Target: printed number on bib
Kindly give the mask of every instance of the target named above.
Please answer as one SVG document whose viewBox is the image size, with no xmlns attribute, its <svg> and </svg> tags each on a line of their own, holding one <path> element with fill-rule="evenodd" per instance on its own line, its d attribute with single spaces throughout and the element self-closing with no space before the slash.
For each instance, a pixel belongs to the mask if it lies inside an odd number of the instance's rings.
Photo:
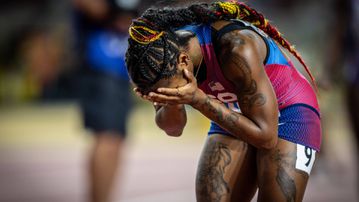
<svg viewBox="0 0 359 202">
<path fill-rule="evenodd" d="M 316 151 L 309 147 L 304 146 L 299 144 L 297 144 L 297 158 L 296 163 L 295 165 L 296 169 L 304 171 L 310 175 L 315 159 Z"/>
</svg>

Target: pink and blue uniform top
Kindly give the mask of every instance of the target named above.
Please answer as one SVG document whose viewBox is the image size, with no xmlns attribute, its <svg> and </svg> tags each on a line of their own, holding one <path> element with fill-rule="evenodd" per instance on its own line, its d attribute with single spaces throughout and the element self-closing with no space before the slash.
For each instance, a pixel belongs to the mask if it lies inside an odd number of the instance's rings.
<svg viewBox="0 0 359 202">
<path fill-rule="evenodd" d="M 233 85 L 227 80 L 223 74 L 217 59 L 215 49 L 215 40 L 218 39 L 220 34 L 224 34 L 230 31 L 238 29 L 251 29 L 260 35 L 266 44 L 267 48 L 267 57 L 263 64 L 268 77 L 270 80 L 276 95 L 279 111 L 279 117 L 278 134 L 279 138 L 298 144 L 306 146 L 319 151 L 321 142 L 321 129 L 319 108 L 315 93 L 310 84 L 305 78 L 284 55 L 276 43 L 268 36 L 260 30 L 246 22 L 237 20 L 217 31 L 212 28 L 210 24 L 206 24 L 192 25 L 181 28 L 181 30 L 186 30 L 195 34 L 199 41 L 204 58 L 206 69 L 206 79 L 198 85 L 206 94 L 221 101 L 229 108 L 240 113 L 240 108 Z M 219 125 L 212 121 L 208 134 L 216 134 L 231 135 L 219 126 Z M 215 36 L 212 32 L 217 32 Z"/>
</svg>

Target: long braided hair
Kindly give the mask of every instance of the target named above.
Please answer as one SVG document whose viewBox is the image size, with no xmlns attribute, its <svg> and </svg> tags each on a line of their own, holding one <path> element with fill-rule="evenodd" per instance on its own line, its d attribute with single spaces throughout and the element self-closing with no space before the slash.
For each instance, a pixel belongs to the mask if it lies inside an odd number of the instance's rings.
<svg viewBox="0 0 359 202">
<path fill-rule="evenodd" d="M 211 4 L 201 3 L 193 4 L 185 8 L 165 8 L 157 9 L 151 8 L 145 11 L 142 16 L 134 20 L 129 29 L 129 46 L 126 56 L 126 60 L 128 71 L 133 82 L 143 93 L 147 93 L 154 84 L 161 79 L 170 77 L 176 74 L 177 58 L 180 52 L 180 47 L 185 47 L 188 42 L 190 37 L 182 38 L 175 34 L 175 30 L 186 25 L 208 23 L 220 20 L 240 19 L 249 22 L 263 31 L 294 55 L 303 66 L 315 85 L 315 80 L 301 56 L 289 42 L 283 38 L 280 32 L 265 19 L 263 15 L 241 2 L 234 1 L 230 2 L 216 2 Z"/>
</svg>

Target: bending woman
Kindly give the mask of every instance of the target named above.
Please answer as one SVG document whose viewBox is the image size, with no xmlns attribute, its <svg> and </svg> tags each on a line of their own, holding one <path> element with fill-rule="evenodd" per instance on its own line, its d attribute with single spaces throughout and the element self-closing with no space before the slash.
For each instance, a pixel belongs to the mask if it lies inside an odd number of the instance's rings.
<svg viewBox="0 0 359 202">
<path fill-rule="evenodd" d="M 187 119 L 184 105 L 190 105 L 212 121 L 198 167 L 196 183 L 196 191 L 197 201 L 250 201 L 258 188 L 258 201 L 302 201 L 312 166 L 315 160 L 316 152 L 320 150 L 321 132 L 319 109 L 315 93 L 311 85 L 295 68 L 292 63 L 281 50 L 280 45 L 288 50 L 302 63 L 314 83 L 314 80 L 300 55 L 260 13 L 240 2 L 218 2 L 210 4 L 194 4 L 184 8 L 147 9 L 140 18 L 134 20 L 129 30 L 130 36 L 126 59 L 128 71 L 133 82 L 136 86 L 136 93 L 143 98 L 152 102 L 156 110 L 156 124 L 170 136 L 180 136 L 186 124 Z"/>
</svg>

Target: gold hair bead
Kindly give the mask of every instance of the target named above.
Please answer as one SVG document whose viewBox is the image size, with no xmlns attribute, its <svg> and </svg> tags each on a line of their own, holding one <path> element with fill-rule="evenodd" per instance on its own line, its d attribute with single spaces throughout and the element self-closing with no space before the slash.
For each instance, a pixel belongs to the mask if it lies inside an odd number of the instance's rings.
<svg viewBox="0 0 359 202">
<path fill-rule="evenodd" d="M 232 15 L 236 15 L 238 18 L 240 11 L 239 13 L 239 9 L 237 5 L 231 2 L 218 2 L 218 4 L 222 10 Z"/>
<path fill-rule="evenodd" d="M 129 29 L 129 34 L 132 39 L 139 43 L 144 44 L 148 44 L 155 41 L 161 37 L 164 33 L 163 31 L 160 32 L 156 31 L 144 26 L 131 26 Z M 139 30 L 141 29 L 151 34 L 153 36 L 147 36 L 143 35 Z"/>
<path fill-rule="evenodd" d="M 266 19 L 264 19 L 264 26 L 267 27 L 268 25 L 268 20 Z"/>
</svg>

